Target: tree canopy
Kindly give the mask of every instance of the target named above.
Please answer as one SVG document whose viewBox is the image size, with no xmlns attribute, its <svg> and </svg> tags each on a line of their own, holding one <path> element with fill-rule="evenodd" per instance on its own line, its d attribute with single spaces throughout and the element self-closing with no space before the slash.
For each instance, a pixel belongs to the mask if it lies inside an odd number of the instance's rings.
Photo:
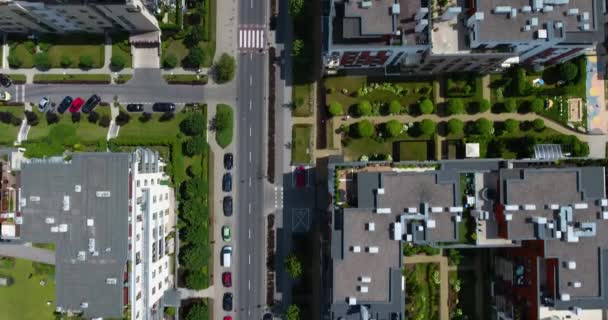
<svg viewBox="0 0 608 320">
<path fill-rule="evenodd" d="M 302 273 L 302 266 L 301 262 L 295 254 L 291 253 L 285 258 L 285 267 L 287 272 L 292 278 L 296 279 L 300 277 Z"/>
<path fill-rule="evenodd" d="M 375 130 L 374 126 L 370 121 L 366 120 L 362 120 L 352 125 L 351 127 L 353 131 L 352 134 L 356 137 L 370 137 L 374 134 Z"/>
<path fill-rule="evenodd" d="M 464 122 L 459 119 L 453 118 L 454 119 L 450 119 L 447 124 L 449 132 L 452 134 L 462 134 L 464 130 Z"/>
<path fill-rule="evenodd" d="M 342 105 L 338 102 L 336 101 L 334 101 L 330 103 L 328 107 L 328 110 L 331 116 L 338 116 L 342 114 L 343 113 L 343 109 Z"/>
<path fill-rule="evenodd" d="M 421 100 L 419 104 L 420 113 L 425 114 L 429 114 L 433 113 L 434 109 L 434 105 L 432 101 L 430 99 L 426 98 L 422 100 Z"/>
<path fill-rule="evenodd" d="M 450 115 L 462 114 L 465 110 L 464 109 L 464 105 L 461 99 L 450 99 L 448 103 L 448 107 L 447 110 Z"/>
<path fill-rule="evenodd" d="M 475 121 L 475 130 L 477 134 L 484 135 L 489 135 L 493 133 L 493 124 L 490 120 L 483 118 L 481 118 Z"/>
<path fill-rule="evenodd" d="M 436 131 L 436 125 L 433 121 L 428 119 L 425 119 L 420 122 L 419 123 L 419 128 L 421 133 L 425 135 L 431 135 L 435 133 Z"/>
<path fill-rule="evenodd" d="M 389 137 L 395 137 L 400 135 L 403 131 L 403 126 L 399 121 L 392 119 L 394 120 L 390 120 L 384 124 L 385 134 Z"/>
<path fill-rule="evenodd" d="M 366 100 L 361 100 L 356 106 L 355 112 L 357 116 L 367 116 L 371 115 L 372 111 L 372 106 L 370 102 Z"/>
<path fill-rule="evenodd" d="M 225 53 L 220 56 L 220 58 L 215 65 L 217 79 L 216 79 L 218 83 L 224 83 L 229 81 L 233 79 L 235 74 L 236 62 L 234 57 Z"/>
</svg>

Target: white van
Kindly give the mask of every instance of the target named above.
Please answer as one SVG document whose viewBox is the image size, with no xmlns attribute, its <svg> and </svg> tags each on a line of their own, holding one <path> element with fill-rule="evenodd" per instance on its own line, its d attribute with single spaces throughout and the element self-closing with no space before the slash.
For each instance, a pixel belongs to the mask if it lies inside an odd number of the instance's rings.
<svg viewBox="0 0 608 320">
<path fill-rule="evenodd" d="M 222 266 L 226 268 L 230 268 L 231 267 L 231 263 L 232 247 L 230 246 L 224 246 L 222 249 Z"/>
</svg>

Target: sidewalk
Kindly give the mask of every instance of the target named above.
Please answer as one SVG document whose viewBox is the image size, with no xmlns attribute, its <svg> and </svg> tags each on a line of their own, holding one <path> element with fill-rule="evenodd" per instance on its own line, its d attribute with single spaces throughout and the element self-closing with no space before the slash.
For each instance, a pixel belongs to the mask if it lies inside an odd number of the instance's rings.
<svg viewBox="0 0 608 320">
<path fill-rule="evenodd" d="M 237 54 L 237 50 L 236 46 L 237 40 L 237 29 L 238 25 L 237 18 L 237 4 L 236 0 L 222 0 L 216 2 L 216 48 L 214 60 L 215 62 L 224 53 L 228 53 L 236 58 Z"/>
</svg>

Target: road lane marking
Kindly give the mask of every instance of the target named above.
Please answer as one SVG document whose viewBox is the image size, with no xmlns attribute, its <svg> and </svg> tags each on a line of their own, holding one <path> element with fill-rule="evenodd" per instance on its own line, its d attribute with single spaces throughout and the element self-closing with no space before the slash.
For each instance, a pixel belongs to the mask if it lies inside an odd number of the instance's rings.
<svg viewBox="0 0 608 320">
<path fill-rule="evenodd" d="M 250 150 L 249 155 L 249 163 L 253 162 L 252 161 L 252 153 Z"/>
<path fill-rule="evenodd" d="M 244 41 L 244 30 L 239 30 L 239 47 L 243 47 Z"/>
<path fill-rule="evenodd" d="M 249 110 L 252 110 L 252 100 L 250 100 L 249 103 Z"/>
<path fill-rule="evenodd" d="M 249 227 L 248 232 L 248 238 L 251 239 L 251 230 Z"/>
<path fill-rule="evenodd" d="M 264 39 L 263 41 L 264 31 L 262 30 L 261 29 L 258 40 L 259 45 L 258 46 L 259 48 L 263 48 L 265 46 L 263 45 Z"/>
<path fill-rule="evenodd" d="M 251 214 L 251 203 L 249 203 L 248 206 L 248 213 Z"/>
<path fill-rule="evenodd" d="M 251 74 L 250 76 L 250 86 L 252 86 L 252 84 L 253 80 Z"/>
<path fill-rule="evenodd" d="M 248 280 L 248 289 L 250 292 L 251 288 L 251 282 L 252 281 Z"/>
<path fill-rule="evenodd" d="M 251 138 L 252 134 L 252 127 L 250 127 L 249 130 L 249 135 Z"/>
<path fill-rule="evenodd" d="M 251 257 L 249 253 L 248 258 L 248 264 L 251 264 Z"/>
<path fill-rule="evenodd" d="M 252 179 L 253 178 L 249 177 L 249 187 L 253 186 L 252 185 Z"/>
<path fill-rule="evenodd" d="M 251 9 L 253 9 L 253 0 L 250 1 L 251 5 L 250 3 L 251 6 Z"/>
</svg>

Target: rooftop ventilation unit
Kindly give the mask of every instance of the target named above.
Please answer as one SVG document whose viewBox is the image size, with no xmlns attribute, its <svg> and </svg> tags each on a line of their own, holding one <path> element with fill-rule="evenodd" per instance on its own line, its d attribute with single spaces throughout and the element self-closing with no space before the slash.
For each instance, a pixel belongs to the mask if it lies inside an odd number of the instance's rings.
<svg viewBox="0 0 608 320">
<path fill-rule="evenodd" d="M 463 212 L 463 207 L 459 207 L 461 206 L 457 207 L 450 207 L 449 210 L 450 213 L 456 213 Z"/>
<path fill-rule="evenodd" d="M 376 246 L 371 246 L 367 248 L 367 250 L 369 253 L 373 253 L 374 254 L 379 252 L 379 248 Z"/>
<path fill-rule="evenodd" d="M 70 197 L 68 195 L 64 195 L 63 200 L 63 211 L 69 211 L 70 209 Z"/>
<path fill-rule="evenodd" d="M 517 16 L 517 9 L 515 8 L 513 8 L 508 16 L 510 19 L 518 17 Z"/>
<path fill-rule="evenodd" d="M 576 268 L 576 261 L 567 261 L 566 264 L 566 268 L 570 270 L 575 270 Z"/>
<path fill-rule="evenodd" d="M 571 286 L 575 288 L 580 288 L 582 287 L 582 283 L 580 281 L 577 281 L 570 283 Z"/>
<path fill-rule="evenodd" d="M 59 232 L 60 232 L 64 233 L 68 231 L 68 225 L 66 224 L 60 224 L 59 227 Z"/>
<path fill-rule="evenodd" d="M 436 221 L 431 219 L 430 219 L 426 221 L 426 226 L 428 229 L 432 229 L 436 227 Z"/>
<path fill-rule="evenodd" d="M 536 209 L 536 205 L 532 204 L 527 204 L 523 206 L 523 209 L 529 211 L 537 210 Z M 539 31 L 540 33 L 540 30 Z"/>
<path fill-rule="evenodd" d="M 549 204 L 548 203 L 547 208 L 553 210 L 557 210 L 559 209 L 559 205 L 557 204 Z"/>
<path fill-rule="evenodd" d="M 590 17 L 590 13 L 588 12 L 583 12 L 582 17 L 581 15 L 581 20 L 584 21 L 589 21 Z"/>
<path fill-rule="evenodd" d="M 380 194 L 385 194 L 385 189 L 383 188 L 378 188 L 377 190 L 377 194 L 382 195 Z"/>
<path fill-rule="evenodd" d="M 532 3 L 532 7 L 534 10 L 535 11 L 539 12 L 542 8 L 544 4 L 544 1 L 542 0 L 533 0 Z"/>
<path fill-rule="evenodd" d="M 375 223 L 373 222 L 369 222 L 367 225 L 367 230 L 371 232 L 371 231 L 375 231 Z"/>
<path fill-rule="evenodd" d="M 570 295 L 566 293 L 562 293 L 560 296 L 560 300 L 563 301 L 570 301 Z"/>
<path fill-rule="evenodd" d="M 532 17 L 530 20 L 530 25 L 533 27 L 537 27 L 539 25 L 539 21 L 538 17 Z"/>
<path fill-rule="evenodd" d="M 95 239 L 93 238 L 89 238 L 88 241 L 88 251 L 91 253 L 95 251 Z"/>
<path fill-rule="evenodd" d="M 505 205 L 505 210 L 508 211 L 518 211 L 519 209 L 519 205 Z"/>
<path fill-rule="evenodd" d="M 367 276 L 361 276 L 360 279 L 361 282 L 364 283 L 371 283 L 371 277 Z"/>
<path fill-rule="evenodd" d="M 604 207 L 608 206 L 608 199 L 600 199 L 599 201 L 598 199 L 598 204 L 603 207 Z"/>
<path fill-rule="evenodd" d="M 577 203 L 573 205 L 574 209 L 580 210 L 584 209 L 588 209 L 588 204 L 586 203 Z"/>
<path fill-rule="evenodd" d="M 601 219 L 606 220 L 608 220 L 608 211 L 602 211 L 601 214 Z"/>
<path fill-rule="evenodd" d="M 415 207 L 409 207 L 411 208 L 407 208 L 407 212 L 410 213 L 417 213 L 418 211 L 419 210 Z"/>
<path fill-rule="evenodd" d="M 400 222 L 395 222 L 393 225 L 393 230 L 392 228 L 393 234 L 393 240 L 401 240 L 402 238 L 402 226 Z"/>
<path fill-rule="evenodd" d="M 511 13 L 512 7 L 508 6 L 498 6 L 494 8 L 493 13 L 496 14 L 507 14 Z"/>
<path fill-rule="evenodd" d="M 38 196 L 30 196 L 29 199 L 30 202 L 38 202 L 40 201 L 40 197 Z"/>
<path fill-rule="evenodd" d="M 432 213 L 436 213 L 443 212 L 443 208 L 441 207 L 431 207 L 431 211 Z"/>
<path fill-rule="evenodd" d="M 75 192 L 80 193 L 82 189 L 81 185 L 75 185 Z"/>
<path fill-rule="evenodd" d="M 570 0 L 544 0 L 544 3 L 550 5 L 564 5 L 568 4 Z"/>
<path fill-rule="evenodd" d="M 530 6 L 524 6 L 521 8 L 521 12 L 524 13 L 530 13 L 532 11 L 532 7 Z"/>
<path fill-rule="evenodd" d="M 109 198 L 111 196 L 111 192 L 109 191 L 97 191 L 96 193 L 96 197 L 101 198 Z"/>
<path fill-rule="evenodd" d="M 513 215 L 511 214 L 505 214 L 505 220 L 507 221 L 511 221 L 513 219 Z"/>
<path fill-rule="evenodd" d="M 45 223 L 47 224 L 51 224 L 55 223 L 55 221 L 54 217 L 46 217 L 45 219 Z"/>
<path fill-rule="evenodd" d="M 364 9 L 371 8 L 373 3 L 372 2 L 371 0 L 363 0 L 361 3 L 361 8 L 366 8 Z"/>
<path fill-rule="evenodd" d="M 116 285 L 117 283 L 117 279 L 115 278 L 107 278 L 106 280 L 106 284 L 111 285 Z"/>
<path fill-rule="evenodd" d="M 56 226 L 54 226 L 50 228 L 50 232 L 53 233 L 57 233 L 59 232 L 59 228 Z"/>
<path fill-rule="evenodd" d="M 361 252 L 361 247 L 359 246 L 354 246 L 353 245 L 352 250 L 354 253 L 358 253 Z"/>
<path fill-rule="evenodd" d="M 554 8 L 553 6 L 544 6 L 542 10 L 544 13 L 553 12 Z"/>
<path fill-rule="evenodd" d="M 546 29 L 540 29 L 537 31 L 537 35 L 538 39 L 546 39 L 548 38 L 548 34 Z"/>
<path fill-rule="evenodd" d="M 89 227 L 93 227 L 94 225 L 94 219 L 87 219 L 87 226 Z"/>
<path fill-rule="evenodd" d="M 397 3 L 392 5 L 391 11 L 393 15 L 399 15 L 400 13 L 400 4 Z"/>
<path fill-rule="evenodd" d="M 589 23 L 586 23 L 582 24 L 579 28 L 582 30 L 586 31 L 590 30 L 590 25 Z"/>
<path fill-rule="evenodd" d="M 86 259 L 86 252 L 84 251 L 79 251 L 77 255 L 77 260 L 81 261 L 85 261 Z"/>
<path fill-rule="evenodd" d="M 532 221 L 538 224 L 547 224 L 547 218 L 545 217 L 535 217 L 531 220 L 534 220 Z"/>
<path fill-rule="evenodd" d="M 88 308 L 88 302 L 82 302 L 80 305 L 81 308 L 86 309 Z"/>
<path fill-rule="evenodd" d="M 571 8 L 566 11 L 566 15 L 569 16 L 574 16 L 579 14 L 579 9 L 577 8 Z"/>
<path fill-rule="evenodd" d="M 359 286 L 358 288 L 359 292 L 364 293 L 368 293 L 369 289 L 367 286 Z"/>
<path fill-rule="evenodd" d="M 377 214 L 390 214 L 391 212 L 391 208 L 377 208 L 376 211 Z"/>
<path fill-rule="evenodd" d="M 354 297 L 348 297 L 348 305 L 349 305 L 353 306 L 357 304 L 357 299 Z"/>
</svg>

